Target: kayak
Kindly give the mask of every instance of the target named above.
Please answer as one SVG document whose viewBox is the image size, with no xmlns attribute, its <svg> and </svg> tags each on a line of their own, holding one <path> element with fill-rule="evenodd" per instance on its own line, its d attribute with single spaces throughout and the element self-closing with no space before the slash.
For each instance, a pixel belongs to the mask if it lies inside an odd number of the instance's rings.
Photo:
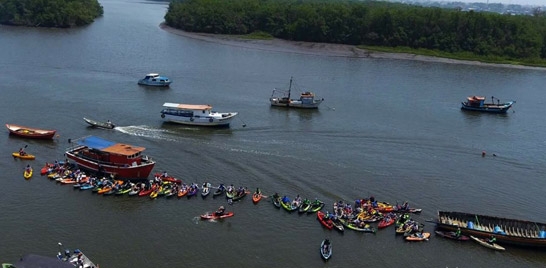
<svg viewBox="0 0 546 268">
<path fill-rule="evenodd" d="M 12 153 L 12 155 L 14 158 L 20 158 L 26 160 L 34 160 L 35 158 L 35 156 L 30 154 L 19 155 L 21 154 L 19 152 L 16 152 Z"/>
<path fill-rule="evenodd" d="M 470 238 L 477 242 L 481 245 L 488 248 L 496 250 L 503 251 L 505 250 L 505 248 L 495 243 L 490 243 L 486 241 L 483 239 L 475 237 L 471 235 Z"/>
<path fill-rule="evenodd" d="M 436 234 L 443 237 L 455 240 L 463 241 L 467 241 L 471 239 L 469 237 L 465 235 L 460 235 L 458 238 L 455 234 L 455 232 L 449 232 L 439 231 L 435 231 Z"/>
<path fill-rule="evenodd" d="M 355 223 L 344 220 L 341 220 L 344 226 L 350 229 L 355 231 L 362 232 L 374 233 L 376 232 L 375 228 L 368 224 L 367 223 L 362 226 L 357 226 Z"/>
<path fill-rule="evenodd" d="M 327 261 L 327 260 L 331 258 L 332 254 L 332 247 L 331 243 L 326 244 L 327 239 L 326 239 L 322 241 L 320 249 L 320 253 L 322 258 Z"/>
<path fill-rule="evenodd" d="M 215 213 L 207 213 L 200 216 L 202 220 L 211 220 L 222 219 L 230 217 L 231 217 L 235 214 L 232 212 L 225 212 L 224 214 L 220 215 L 215 215 Z"/>
<path fill-rule="evenodd" d="M 23 173 L 25 179 L 30 179 L 32 177 L 33 173 L 33 172 L 32 168 L 28 170 L 26 169 L 25 168 L 24 175 Z"/>
<path fill-rule="evenodd" d="M 181 190 L 180 188 L 177 194 L 178 197 L 182 197 L 186 195 L 189 191 L 189 187 L 182 186 Z"/>
<path fill-rule="evenodd" d="M 275 207 L 280 208 L 281 206 L 281 197 L 279 196 L 271 196 L 272 202 Z"/>
<path fill-rule="evenodd" d="M 326 218 L 326 214 L 321 211 L 318 211 L 317 214 L 317 218 L 322 225 L 328 229 L 332 229 L 334 225 L 331 219 L 330 218 Z"/>
<path fill-rule="evenodd" d="M 261 200 L 262 196 L 261 191 L 257 192 L 254 192 L 252 196 L 252 200 L 254 204 L 256 204 Z"/>
<path fill-rule="evenodd" d="M 307 212 L 310 213 L 316 213 L 316 212 L 321 210 L 324 207 L 325 203 L 319 200 L 315 200 L 314 202 L 313 200 L 311 207 Z"/>
<path fill-rule="evenodd" d="M 421 241 L 428 240 L 431 234 L 427 232 L 422 232 L 424 233 L 415 233 L 404 238 L 408 241 Z"/>
<path fill-rule="evenodd" d="M 394 217 L 384 217 L 378 224 L 378 228 L 385 228 L 389 226 L 394 224 L 396 220 L 395 219 Z"/>
<path fill-rule="evenodd" d="M 305 213 L 311 209 L 311 201 L 307 200 L 309 199 L 304 199 L 298 210 L 299 213 Z"/>
</svg>

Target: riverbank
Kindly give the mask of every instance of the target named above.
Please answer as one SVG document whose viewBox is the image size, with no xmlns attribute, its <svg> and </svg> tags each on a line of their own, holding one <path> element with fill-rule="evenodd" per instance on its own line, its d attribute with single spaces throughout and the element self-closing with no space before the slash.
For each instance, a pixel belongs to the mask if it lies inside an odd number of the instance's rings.
<svg viewBox="0 0 546 268">
<path fill-rule="evenodd" d="M 337 57 L 368 58 L 421 61 L 426 62 L 436 62 L 450 64 L 459 64 L 479 66 L 485 66 L 507 68 L 520 69 L 541 70 L 546 71 L 546 68 L 520 65 L 486 63 L 478 61 L 462 60 L 412 54 L 408 53 L 392 53 L 373 51 L 358 48 L 358 46 L 338 44 L 290 41 L 275 38 L 267 40 L 249 39 L 239 36 L 188 32 L 170 27 L 164 23 L 160 23 L 160 28 L 170 33 L 190 38 L 232 46 L 242 47 L 251 49 L 291 53 Z"/>
</svg>

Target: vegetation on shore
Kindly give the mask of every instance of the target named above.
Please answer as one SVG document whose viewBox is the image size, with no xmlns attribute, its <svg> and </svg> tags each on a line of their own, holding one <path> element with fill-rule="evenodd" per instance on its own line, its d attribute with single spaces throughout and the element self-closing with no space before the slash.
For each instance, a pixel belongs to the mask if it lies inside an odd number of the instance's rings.
<svg viewBox="0 0 546 268">
<path fill-rule="evenodd" d="M 14 25 L 19 26 L 48 27 L 64 27 L 81 26 L 89 24 L 93 22 L 95 18 L 103 15 L 103 8 L 97 0 L 0 0 L 0 24 Z"/>
<path fill-rule="evenodd" d="M 263 33 L 256 36 L 268 35 L 285 40 L 358 45 L 373 50 L 410 53 L 469 60 L 476 60 L 495 63 L 507 63 L 540 66 L 546 66 L 546 15 L 538 10 L 533 16 L 517 16 L 483 12 L 464 12 L 459 10 L 417 6 L 395 3 L 370 1 L 318 0 L 184 0 L 180 2 L 171 2 L 165 20 L 169 26 L 191 32 L 200 32 L 218 34 L 247 35 L 258 31 Z"/>
</svg>

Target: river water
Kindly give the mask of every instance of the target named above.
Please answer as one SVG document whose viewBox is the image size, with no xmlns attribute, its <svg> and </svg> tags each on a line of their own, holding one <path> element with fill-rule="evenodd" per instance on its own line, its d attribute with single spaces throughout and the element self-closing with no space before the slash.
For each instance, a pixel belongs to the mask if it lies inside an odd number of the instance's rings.
<svg viewBox="0 0 546 268">
<path fill-rule="evenodd" d="M 165 3 L 119 0 L 103 0 L 104 16 L 87 27 L 75 29 L 41 29 L 0 26 L 0 70 L 3 83 L 0 110 L 4 122 L 57 130 L 59 135 L 54 141 L 27 140 L 5 135 L 0 145 L 0 185 L 4 193 L 0 197 L 0 261 L 10 262 L 27 253 L 54 256 L 57 242 L 82 250 L 101 267 L 350 267 L 544 267 L 546 256 L 540 251 L 508 247 L 506 253 L 493 252 L 474 243 L 457 243 L 436 237 L 422 243 L 408 243 L 395 236 L 392 229 L 381 230 L 375 235 L 347 231 L 343 234 L 323 229 L 313 215 L 298 215 L 275 209 L 267 199 L 255 205 L 248 199 L 226 208 L 236 215 L 222 222 L 201 222 L 197 216 L 227 203 L 224 198 L 160 199 L 100 196 L 59 185 L 39 175 L 28 181 L 22 179 L 22 170 L 28 162 L 38 170 L 46 161 L 61 160 L 69 139 L 90 135 L 146 147 L 146 153 L 156 160 L 156 173 L 164 170 L 187 182 L 225 184 L 263 189 L 264 193 L 322 199 L 330 210 L 333 202 L 373 196 L 380 200 L 393 203 L 406 201 L 424 211 L 414 219 L 424 222 L 435 217 L 438 210 L 460 211 L 545 222 L 546 124 L 545 71 L 387 59 L 332 57 L 247 48 L 203 41 L 169 33 L 159 27 L 167 8 Z M 211 104 L 217 110 L 241 113 L 229 128 L 217 129 L 192 128 L 164 123 L 159 114 L 164 102 Z M 294 77 L 295 86 L 311 90 L 326 100 L 316 112 L 270 108 L 268 101 L 273 87 L 288 87 L 290 77 Z M 506 116 L 461 112 L 459 102 L 474 94 L 518 101 Z M 168 90 L 139 87 L 136 82 L 148 72 L 160 72 L 174 81 Z M 319 244 L 325 236 L 330 238 L 334 248 L 333 258 L 325 264 L 319 257 Z M 83 116 L 102 121 L 110 120 L 120 126 L 114 130 L 91 129 L 83 120 Z M 9 154 L 26 145 L 28 152 L 38 156 L 34 162 L 15 161 Z M 432 233 L 434 226 L 427 222 L 424 229 Z"/>
</svg>

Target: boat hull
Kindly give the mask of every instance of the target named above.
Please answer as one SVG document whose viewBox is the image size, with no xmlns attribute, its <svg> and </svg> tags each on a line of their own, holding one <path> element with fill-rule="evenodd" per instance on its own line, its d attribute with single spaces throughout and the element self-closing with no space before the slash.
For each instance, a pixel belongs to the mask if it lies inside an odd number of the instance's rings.
<svg viewBox="0 0 546 268">
<path fill-rule="evenodd" d="M 485 241 L 484 240 L 471 235 L 470 238 L 475 241 L 479 243 L 481 245 L 488 248 L 496 250 L 503 251 L 505 250 L 505 248 L 495 243 L 489 243 Z"/>
<path fill-rule="evenodd" d="M 139 86 L 140 85 L 148 86 L 161 87 L 169 87 L 171 83 L 171 81 L 163 82 L 155 82 L 149 81 L 142 79 L 138 81 Z"/>
<path fill-rule="evenodd" d="M 232 121 L 238 113 L 236 111 L 231 113 L 217 113 L 220 115 L 214 116 L 211 113 L 211 116 L 203 117 L 194 116 L 194 117 L 177 116 L 165 113 L 162 113 L 161 117 L 164 118 L 165 121 L 180 124 L 194 126 L 220 127 L 225 127 L 229 126 Z"/>
<path fill-rule="evenodd" d="M 14 158 L 20 158 L 26 160 L 34 160 L 35 158 L 35 156 L 30 154 L 26 154 L 21 156 L 19 153 L 20 152 L 16 152 L 12 153 L 12 155 Z"/>
<path fill-rule="evenodd" d="M 485 104 L 482 106 L 476 107 L 478 106 L 472 106 L 467 103 L 468 102 L 463 102 L 461 106 L 462 111 L 463 110 L 480 112 L 489 113 L 493 113 L 500 114 L 507 113 L 508 110 L 512 107 L 513 103 L 514 102 L 510 102 L 506 103 L 497 105 L 498 104 Z"/>
<path fill-rule="evenodd" d="M 56 130 L 46 130 L 15 125 L 11 124 L 6 124 L 6 126 L 10 133 L 12 135 L 25 138 L 40 139 L 53 139 L 56 133 Z"/>
<path fill-rule="evenodd" d="M 313 102 L 309 103 L 304 103 L 300 101 L 296 100 L 292 100 L 288 102 L 282 100 L 282 98 L 271 98 L 270 100 L 271 106 L 276 107 L 296 108 L 299 109 L 318 109 L 319 105 L 322 103 L 322 99 L 318 100 L 314 100 Z"/>
<path fill-rule="evenodd" d="M 115 125 L 111 123 L 105 122 L 100 122 L 90 119 L 83 117 L 85 118 L 83 118 L 85 122 L 94 127 L 104 128 L 107 129 L 111 129 L 115 128 Z"/>
<path fill-rule="evenodd" d="M 546 248 L 546 224 L 544 223 L 526 221 L 522 220 L 501 218 L 490 216 L 459 212 L 454 212 L 438 211 L 437 228 L 441 230 L 455 231 L 460 227 L 462 234 L 469 236 L 471 235 L 480 238 L 487 238 L 494 234 L 498 243 L 503 244 L 508 244 L 526 247 L 535 247 Z"/>
</svg>

